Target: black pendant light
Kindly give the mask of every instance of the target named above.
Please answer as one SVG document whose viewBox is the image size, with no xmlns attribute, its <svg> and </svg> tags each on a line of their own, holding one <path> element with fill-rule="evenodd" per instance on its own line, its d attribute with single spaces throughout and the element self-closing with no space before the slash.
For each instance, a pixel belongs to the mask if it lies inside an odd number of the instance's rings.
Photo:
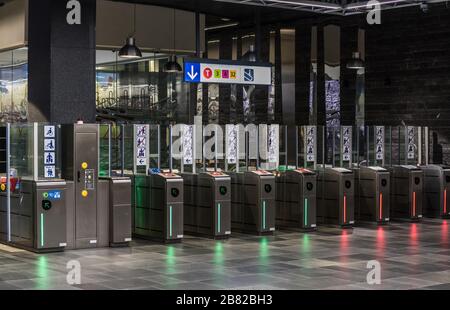
<svg viewBox="0 0 450 310">
<path fill-rule="evenodd" d="M 364 63 L 362 59 L 360 57 L 360 53 L 358 52 L 354 52 L 352 55 L 352 59 L 348 61 L 347 66 L 346 64 L 347 69 L 352 69 L 356 70 L 364 68 Z"/>
<path fill-rule="evenodd" d="M 177 61 L 175 53 L 176 45 L 175 47 L 176 41 L 176 36 L 175 38 L 176 30 L 176 19 L 175 21 L 176 15 L 176 11 L 174 8 L 173 13 L 173 55 L 169 57 L 169 61 L 164 65 L 163 70 L 164 72 L 171 73 L 175 73 L 182 72 L 182 68 L 178 62 Z"/>
<path fill-rule="evenodd" d="M 136 5 L 134 5 L 133 27 L 133 33 L 126 40 L 126 42 L 124 46 L 120 49 L 119 53 L 119 57 L 124 58 L 141 58 L 142 54 L 140 50 L 136 45 L 135 43 L 136 41 L 134 37 L 136 29 Z"/>
<path fill-rule="evenodd" d="M 250 45 L 249 48 L 249 49 L 243 56 L 243 60 L 249 61 L 252 62 L 256 62 L 256 54 L 254 45 Z"/>
</svg>

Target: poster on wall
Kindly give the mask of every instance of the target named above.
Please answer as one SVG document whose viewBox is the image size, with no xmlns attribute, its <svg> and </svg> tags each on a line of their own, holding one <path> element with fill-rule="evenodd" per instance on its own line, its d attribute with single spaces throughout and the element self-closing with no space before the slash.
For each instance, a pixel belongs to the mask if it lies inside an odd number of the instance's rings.
<svg viewBox="0 0 450 310">
<path fill-rule="evenodd" d="M 135 147 L 136 161 L 136 166 L 146 166 L 147 164 L 147 139 L 149 130 L 149 126 L 147 125 L 135 125 L 135 139 L 136 143 Z"/>
<path fill-rule="evenodd" d="M 351 161 L 352 149 L 352 127 L 348 126 L 343 126 L 342 129 L 342 161 L 347 162 Z"/>
<path fill-rule="evenodd" d="M 384 126 L 377 126 L 375 130 L 376 130 L 375 139 L 375 154 L 376 160 L 383 160 L 384 158 L 384 145 L 385 133 Z"/>
<path fill-rule="evenodd" d="M 306 129 L 305 146 L 306 144 L 306 161 L 309 162 L 315 162 L 316 154 L 315 146 L 316 140 L 316 127 L 314 126 L 307 126 Z"/>
</svg>

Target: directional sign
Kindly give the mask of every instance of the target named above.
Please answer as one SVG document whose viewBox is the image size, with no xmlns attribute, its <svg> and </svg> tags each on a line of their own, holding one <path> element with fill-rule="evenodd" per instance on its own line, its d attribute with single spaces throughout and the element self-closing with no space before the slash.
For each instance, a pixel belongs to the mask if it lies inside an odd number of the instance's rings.
<svg viewBox="0 0 450 310">
<path fill-rule="evenodd" d="M 135 148 L 136 162 L 136 166 L 146 166 L 147 164 L 147 141 L 149 129 L 149 125 L 135 125 L 134 127 L 135 137 Z"/>
<path fill-rule="evenodd" d="M 185 71 L 184 69 L 185 75 L 185 81 L 188 82 L 192 82 L 196 83 L 200 82 L 200 64 L 198 63 L 185 63 Z"/>
<path fill-rule="evenodd" d="M 228 84 L 239 84 L 262 85 L 272 85 L 272 68 L 270 64 L 266 65 L 247 65 L 244 63 L 238 61 L 234 62 L 220 63 L 221 62 L 205 59 L 198 59 L 194 60 L 186 60 L 184 64 L 184 78 L 185 82 L 194 83 L 205 83 Z"/>
</svg>

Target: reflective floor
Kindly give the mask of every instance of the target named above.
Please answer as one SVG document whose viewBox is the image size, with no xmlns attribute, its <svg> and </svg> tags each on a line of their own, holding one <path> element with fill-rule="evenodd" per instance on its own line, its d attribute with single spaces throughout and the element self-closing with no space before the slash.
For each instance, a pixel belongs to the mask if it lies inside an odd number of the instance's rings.
<svg viewBox="0 0 450 310">
<path fill-rule="evenodd" d="M 217 241 L 188 236 L 182 244 L 164 245 L 136 240 L 130 248 L 80 250 L 41 255 L 0 245 L 0 289 L 450 289 L 450 221 L 426 219 L 423 223 L 392 223 L 388 226 L 380 227 L 368 225 L 345 231 L 329 227 L 320 227 L 317 232 L 307 234 L 290 231 L 278 231 L 274 237 L 261 237 L 237 234 L 228 241 Z M 367 285 L 367 262 L 376 259 L 381 265 L 381 285 Z M 72 286 L 67 283 L 67 264 L 72 259 L 81 263 L 81 284 Z"/>
</svg>

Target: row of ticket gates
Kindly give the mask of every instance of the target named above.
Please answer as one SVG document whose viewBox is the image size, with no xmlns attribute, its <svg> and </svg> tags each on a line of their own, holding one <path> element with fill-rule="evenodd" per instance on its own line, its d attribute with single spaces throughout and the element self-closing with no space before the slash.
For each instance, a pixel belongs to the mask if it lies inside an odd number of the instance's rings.
<svg viewBox="0 0 450 310">
<path fill-rule="evenodd" d="M 371 222 L 383 225 L 393 219 L 418 221 L 424 216 L 429 217 L 446 218 L 450 216 L 447 193 L 450 188 L 450 167 L 435 165 L 420 166 L 402 165 L 387 168 L 363 166 L 352 169 L 322 166 L 315 171 L 301 168 L 272 171 L 259 170 L 240 172 L 207 171 L 196 173 L 178 173 L 162 170 L 150 170 L 147 174 L 118 177 L 98 177 L 98 154 L 99 150 L 98 125 L 84 125 L 62 126 L 63 156 L 61 169 L 63 178 L 48 180 L 11 180 L 9 192 L 2 184 L 0 196 L 0 241 L 20 247 L 39 252 L 84 248 L 114 246 L 127 246 L 133 237 L 157 240 L 164 242 L 180 242 L 185 234 L 198 235 L 216 239 L 229 238 L 233 231 L 261 235 L 273 234 L 278 228 L 314 230 L 319 224 L 352 227 L 357 222 Z"/>
</svg>

